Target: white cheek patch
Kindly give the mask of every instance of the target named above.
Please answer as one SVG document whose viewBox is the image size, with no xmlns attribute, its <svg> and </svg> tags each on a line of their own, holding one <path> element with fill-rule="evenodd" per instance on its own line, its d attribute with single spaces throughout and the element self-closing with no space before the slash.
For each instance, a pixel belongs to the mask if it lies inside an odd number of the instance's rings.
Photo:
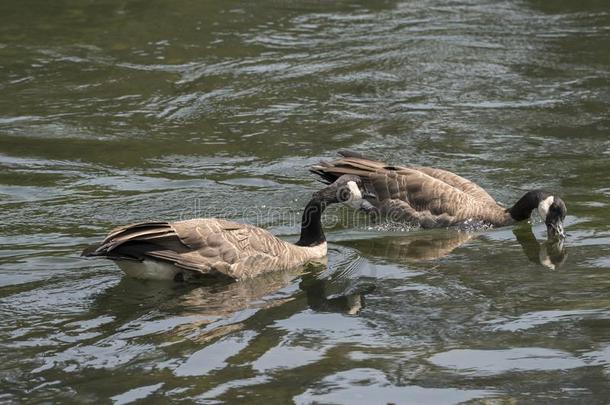
<svg viewBox="0 0 610 405">
<path fill-rule="evenodd" d="M 539 214 L 543 221 L 546 220 L 547 215 L 550 207 L 553 203 L 554 201 L 554 197 L 550 196 L 540 202 L 538 206 L 538 210 Z"/>
<path fill-rule="evenodd" d="M 348 181 L 347 185 L 351 193 L 351 200 L 357 201 L 362 199 L 362 194 L 359 188 L 355 182 L 353 181 Z"/>
<path fill-rule="evenodd" d="M 360 208 L 362 198 L 362 194 L 359 188 L 355 182 L 353 181 L 348 181 L 347 184 L 351 194 L 350 198 L 346 203 L 351 206 L 357 209 Z"/>
</svg>

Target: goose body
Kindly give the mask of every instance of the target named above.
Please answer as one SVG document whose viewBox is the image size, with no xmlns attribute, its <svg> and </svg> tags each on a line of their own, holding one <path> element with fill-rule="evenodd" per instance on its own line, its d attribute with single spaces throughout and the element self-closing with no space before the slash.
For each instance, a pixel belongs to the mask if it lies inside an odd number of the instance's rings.
<svg viewBox="0 0 610 405">
<path fill-rule="evenodd" d="M 350 202 L 365 211 L 372 212 L 395 221 L 407 222 L 425 228 L 446 227 L 474 221 L 493 226 L 505 226 L 530 218 L 532 210 L 537 209 L 546 223 L 550 234 L 563 235 L 563 221 L 566 212 L 565 205 L 561 199 L 542 190 L 534 190 L 527 193 L 512 207 L 507 208 L 500 204 L 483 189 L 475 183 L 449 171 L 436 168 L 416 166 L 395 166 L 365 158 L 357 153 L 349 152 L 342 152 L 342 157 L 332 162 L 323 162 L 312 167 L 311 171 L 321 177 L 322 181 L 330 183 L 344 175 L 355 176 L 360 180 L 359 185 L 361 197 L 353 196 Z"/>
<path fill-rule="evenodd" d="M 154 222 L 133 224 L 116 229 L 108 235 L 99 247 L 87 256 L 102 256 L 115 260 L 118 266 L 129 276 L 150 279 L 165 279 L 190 278 L 200 276 L 227 277 L 235 279 L 250 278 L 268 271 L 286 270 L 326 256 L 326 241 L 312 246 L 298 246 L 279 239 L 266 230 L 254 226 L 216 218 L 206 218 L 172 222 Z"/>
<path fill-rule="evenodd" d="M 136 278 L 181 280 L 207 277 L 237 279 L 251 278 L 263 273 L 291 269 L 325 257 L 327 252 L 327 246 L 321 223 L 321 215 L 327 205 L 337 202 L 338 189 L 342 184 L 343 179 L 315 194 L 304 209 L 300 240 L 295 244 L 287 242 L 258 227 L 222 219 L 208 218 L 171 222 L 146 222 L 124 226 L 114 230 L 99 244 L 85 249 L 81 255 L 88 257 L 101 257 L 113 260 L 128 275 Z"/>
</svg>

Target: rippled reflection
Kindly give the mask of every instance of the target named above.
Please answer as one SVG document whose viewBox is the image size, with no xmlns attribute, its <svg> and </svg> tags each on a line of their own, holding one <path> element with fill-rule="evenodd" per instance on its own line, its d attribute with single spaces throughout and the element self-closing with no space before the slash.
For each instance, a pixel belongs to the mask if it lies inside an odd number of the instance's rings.
<svg viewBox="0 0 610 405">
<path fill-rule="evenodd" d="M 465 244 L 473 238 L 478 237 L 477 233 L 459 231 L 459 230 L 448 229 L 440 231 L 423 231 L 415 230 L 409 234 L 384 236 L 380 238 L 372 234 L 370 239 L 364 239 L 348 242 L 349 246 L 356 248 L 364 254 L 397 260 L 434 260 L 447 256 L 457 248 Z"/>
<path fill-rule="evenodd" d="M 468 232 L 452 229 L 445 230 L 429 231 L 414 230 L 408 234 L 388 235 L 381 237 L 377 237 L 373 234 L 368 238 L 351 241 L 343 243 L 359 250 L 365 254 L 398 261 L 431 261 L 447 257 L 459 247 L 479 238 L 486 238 L 485 232 Z M 545 240 L 539 243 L 534 234 L 532 228 L 529 224 L 522 224 L 513 228 L 513 233 L 527 259 L 550 269 L 556 269 L 564 263 L 567 257 L 567 251 L 564 240 Z"/>
<path fill-rule="evenodd" d="M 564 245 L 565 240 L 547 240 L 540 243 L 534 235 L 530 226 L 514 227 L 513 232 L 527 257 L 531 261 L 542 265 L 552 270 L 562 265 L 565 261 L 567 257 L 567 251 Z"/>
</svg>

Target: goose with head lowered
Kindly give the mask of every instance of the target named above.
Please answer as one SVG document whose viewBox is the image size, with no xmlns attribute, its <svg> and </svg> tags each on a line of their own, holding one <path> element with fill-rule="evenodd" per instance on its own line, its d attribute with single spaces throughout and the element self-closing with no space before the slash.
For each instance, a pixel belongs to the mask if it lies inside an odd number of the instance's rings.
<svg viewBox="0 0 610 405">
<path fill-rule="evenodd" d="M 86 257 L 99 257 L 111 259 L 129 276 L 146 279 L 162 279 L 179 281 L 198 279 L 245 279 L 269 272 L 291 269 L 325 257 L 327 253 L 327 245 L 321 222 L 321 216 L 327 205 L 345 201 L 357 187 L 354 182 L 357 177 L 345 176 L 329 186 L 315 193 L 304 209 L 302 217 L 300 239 L 294 244 L 282 240 L 263 229 L 251 225 L 213 218 L 195 219 L 172 222 L 146 222 L 129 225 L 115 229 L 100 244 L 88 247 L 81 254 Z"/>
<path fill-rule="evenodd" d="M 473 182 L 443 169 L 415 166 L 396 166 L 369 159 L 356 152 L 340 151 L 341 158 L 331 162 L 322 162 L 312 167 L 311 171 L 320 176 L 323 182 L 331 183 L 345 175 L 358 177 L 357 188 L 349 200 L 351 204 L 365 211 L 395 220 L 406 222 L 426 228 L 445 227 L 463 224 L 472 221 L 491 226 L 504 226 L 513 224 L 530 218 L 532 211 L 537 210 L 546 225 L 549 239 L 565 237 L 563 222 L 566 215 L 566 207 L 561 198 L 543 190 L 533 190 L 526 193 L 511 207 L 507 208 L 497 202 L 482 188 Z"/>
</svg>

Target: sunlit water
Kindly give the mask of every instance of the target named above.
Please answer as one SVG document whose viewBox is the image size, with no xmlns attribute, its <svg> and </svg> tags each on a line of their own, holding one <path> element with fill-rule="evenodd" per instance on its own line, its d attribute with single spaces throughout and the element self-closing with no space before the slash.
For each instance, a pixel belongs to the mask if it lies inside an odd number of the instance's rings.
<svg viewBox="0 0 610 405">
<path fill-rule="evenodd" d="M 264 403 L 561 403 L 607 403 L 610 391 L 610 7 L 606 1 L 360 1 L 356 2 L 262 1 L 5 1 L 0 7 L 0 402 L 128 403 L 139 399 L 209 403 L 255 400 Z M 221 216 L 262 225 L 288 240 L 296 240 L 300 211 L 317 185 L 307 167 L 349 147 L 391 162 L 445 167 L 475 180 L 507 205 L 528 189 L 545 187 L 562 196 L 568 205 L 567 240 L 563 249 L 545 243 L 542 224 L 476 232 L 448 230 L 422 231 L 374 225 L 344 207 L 328 210 L 329 263 L 231 285 L 201 286 L 127 280 L 111 262 L 81 260 L 78 253 L 113 226 L 143 220 Z"/>
</svg>

